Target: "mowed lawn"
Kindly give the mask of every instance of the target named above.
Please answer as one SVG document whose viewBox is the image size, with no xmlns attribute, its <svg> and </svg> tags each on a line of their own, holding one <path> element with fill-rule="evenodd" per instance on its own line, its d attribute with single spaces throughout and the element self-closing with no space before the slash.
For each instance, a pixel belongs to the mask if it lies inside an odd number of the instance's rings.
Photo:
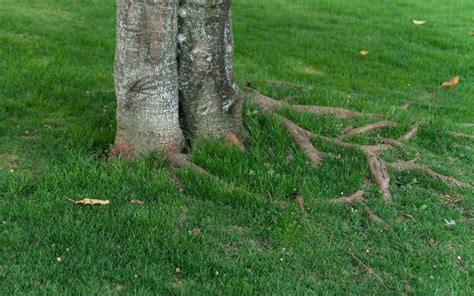
<svg viewBox="0 0 474 296">
<path fill-rule="evenodd" d="M 363 153 L 316 140 L 315 144 L 329 153 L 320 167 L 312 167 L 277 119 L 271 119 L 250 103 L 243 110 L 250 141 L 247 153 L 220 142 L 201 141 L 192 148 L 192 159 L 221 180 L 217 181 L 184 168 L 177 172 L 185 188 L 179 191 L 172 181 L 168 163 L 159 157 L 133 162 L 107 160 L 114 137 L 115 100 L 113 82 L 115 0 L 0 0 L 0 294 L 83 295 L 126 294 L 193 294 L 252 295 L 257 294 L 360 295 L 473 295 L 474 251 L 474 190 L 447 185 L 419 171 L 400 172 L 389 170 L 394 204 L 385 204 L 375 184 L 369 182 L 369 169 Z M 381 154 L 385 160 L 411 159 L 419 154 L 419 162 L 468 183 L 474 184 L 474 140 L 452 136 L 451 131 L 474 135 L 474 1 L 408 0 L 381 1 L 377 0 L 234 0 L 235 72 L 240 86 L 248 81 L 266 95 L 296 103 L 343 107 L 365 112 L 384 113 L 385 119 L 399 122 L 396 128 L 374 132 L 373 135 L 400 137 L 413 123 L 420 123 L 419 134 L 407 143 L 408 151 L 397 149 Z M 346 119 L 280 110 L 286 116 L 318 134 L 337 137 L 348 126 L 358 126 L 376 120 L 372 118 Z M 368 206 L 387 223 L 386 227 L 370 221 L 362 204 L 330 204 L 327 200 L 362 188 L 368 192 Z M 111 205 L 88 207 L 76 205 L 65 197 L 77 200 L 88 197 L 111 200 Z M 447 90 L 439 85 L 454 76 L 461 76 L 460 84 Z M 295 187 L 302 197 L 306 211 L 304 215 L 293 201 Z M 275 86 L 265 80 L 280 80 L 298 84 L 299 88 Z M 263 201 L 255 196 L 272 196 L 272 202 Z M 355 142 L 366 143 L 367 136 L 353 138 Z M 424 25 L 415 25 L 412 20 L 427 20 Z M 133 199 L 143 200 L 145 204 L 130 204 Z M 359 55 L 360 50 L 370 51 L 366 56 Z M 410 103 L 406 110 L 397 107 Z"/>
</svg>

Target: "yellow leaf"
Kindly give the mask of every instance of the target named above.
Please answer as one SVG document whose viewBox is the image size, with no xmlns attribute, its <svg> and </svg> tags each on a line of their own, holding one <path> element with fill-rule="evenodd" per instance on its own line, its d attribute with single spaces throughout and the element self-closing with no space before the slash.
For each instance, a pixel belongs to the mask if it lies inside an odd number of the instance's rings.
<svg viewBox="0 0 474 296">
<path fill-rule="evenodd" d="M 474 31 L 472 32 L 469 33 L 470 36 L 474 36 Z"/>
<path fill-rule="evenodd" d="M 87 198 L 77 201 L 75 201 L 75 204 L 90 205 L 105 205 L 110 204 L 110 201 L 108 200 L 93 199 L 89 198 Z"/>
<path fill-rule="evenodd" d="M 422 25 L 426 23 L 426 21 L 424 20 L 418 20 L 414 19 L 412 20 L 413 24 L 418 25 Z"/>
<path fill-rule="evenodd" d="M 361 56 L 362 54 L 364 56 L 369 54 L 369 51 L 367 50 L 362 50 L 359 52 Z"/>
<path fill-rule="evenodd" d="M 460 81 L 460 77 L 459 76 L 455 76 L 453 77 L 448 81 L 446 81 L 442 83 L 442 87 L 449 88 L 455 87 L 459 82 Z"/>
<path fill-rule="evenodd" d="M 144 204 L 144 201 L 138 200 L 134 200 L 136 199 L 132 200 L 131 199 L 130 203 L 135 204 Z"/>
</svg>

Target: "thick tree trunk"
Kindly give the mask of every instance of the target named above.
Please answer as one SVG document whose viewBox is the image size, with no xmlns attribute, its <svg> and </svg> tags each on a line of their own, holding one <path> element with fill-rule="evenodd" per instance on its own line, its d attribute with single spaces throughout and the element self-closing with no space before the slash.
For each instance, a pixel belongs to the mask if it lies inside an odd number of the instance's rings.
<svg viewBox="0 0 474 296">
<path fill-rule="evenodd" d="M 180 100 L 182 113 L 182 121 L 186 131 L 192 136 L 225 136 L 232 132 L 242 138 L 244 133 L 241 115 L 242 101 L 234 81 L 232 65 L 233 47 L 233 42 L 231 16 L 231 0 L 181 0 L 179 11 L 179 33 L 178 37 L 179 49 Z"/>
<path fill-rule="evenodd" d="M 171 146 L 177 149 L 181 149 L 184 143 L 179 121 L 179 108 L 176 35 L 178 31 L 177 22 L 178 1 L 140 0 L 117 0 L 117 41 L 115 71 L 115 82 L 117 101 L 117 132 L 113 154 L 125 154 L 125 156 L 134 156 L 164 151 Z"/>
<path fill-rule="evenodd" d="M 235 86 L 232 69 L 233 46 L 230 9 L 232 0 L 117 0 L 117 42 L 115 80 L 117 100 L 117 132 L 113 154 L 117 155 L 134 156 L 156 152 L 166 152 L 171 147 L 179 151 L 184 145 L 184 138 L 180 126 L 180 122 L 186 134 L 192 139 L 197 136 L 226 137 L 232 132 L 238 137 L 243 137 L 244 133 L 241 115 L 242 101 Z"/>
</svg>

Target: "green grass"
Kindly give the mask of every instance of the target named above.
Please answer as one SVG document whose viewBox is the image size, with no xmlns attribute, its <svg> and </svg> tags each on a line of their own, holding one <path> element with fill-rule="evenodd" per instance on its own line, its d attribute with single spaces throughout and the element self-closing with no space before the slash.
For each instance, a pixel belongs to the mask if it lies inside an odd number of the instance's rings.
<svg viewBox="0 0 474 296">
<path fill-rule="evenodd" d="M 107 161 L 106 156 L 114 137 L 114 108 L 113 74 L 115 15 L 114 1 L 46 0 L 3 0 L 0 4 L 0 295 L 23 294 L 195 294 L 338 294 L 404 294 L 412 290 L 415 295 L 473 295 L 473 190 L 450 187 L 419 172 L 391 173 L 394 205 L 385 205 L 374 185 L 367 188 L 370 207 L 392 227 L 384 228 L 369 221 L 361 205 L 334 205 L 323 201 L 361 188 L 369 172 L 363 154 L 317 141 L 318 145 L 342 157 L 338 159 L 327 158 L 320 167 L 312 168 L 278 121 L 265 116 L 252 105 L 245 106 L 245 123 L 251 135 L 249 151 L 245 154 L 232 147 L 213 142 L 198 142 L 192 153 L 193 160 L 229 184 L 225 186 L 187 170 L 179 170 L 186 191 L 177 191 L 170 178 L 167 163 L 157 158 L 132 163 Z M 278 99 L 294 94 L 293 102 L 345 107 L 368 112 L 386 112 L 386 118 L 400 122 L 398 127 L 380 134 L 399 136 L 414 122 L 421 122 L 421 132 L 407 146 L 422 155 L 421 162 L 466 182 L 474 183 L 474 142 L 449 135 L 450 130 L 473 134 L 474 92 L 473 25 L 474 1 L 408 0 L 383 1 L 234 0 L 235 70 L 238 81 L 286 80 L 305 87 L 301 92 L 257 83 L 259 90 Z M 338 136 L 345 126 L 367 123 L 368 119 L 338 119 L 328 116 L 316 116 L 281 110 L 301 125 L 323 135 Z M 289 202 L 294 187 L 300 190 L 308 213 L 303 216 L 292 202 L 285 207 L 257 200 L 245 191 L 263 195 L 270 193 L 276 201 Z M 104 207 L 80 207 L 63 198 L 96 197 L 113 201 Z M 439 88 L 441 82 L 459 74 L 462 82 L 454 89 Z M 368 273 L 349 255 L 349 250 L 374 270 L 384 283 Z M 395 150 L 382 156 L 387 160 L 413 156 Z M 453 206 L 442 200 L 445 194 L 462 199 Z M 424 26 L 413 26 L 412 19 L 428 20 Z M 394 108 L 410 101 L 411 107 L 405 111 Z M 142 206 L 128 203 L 132 198 L 146 201 Z M 363 48 L 371 52 L 365 58 L 357 53 Z M 402 218 L 405 213 L 413 216 L 417 223 Z M 446 226 L 444 219 L 455 220 L 457 225 Z"/>
</svg>

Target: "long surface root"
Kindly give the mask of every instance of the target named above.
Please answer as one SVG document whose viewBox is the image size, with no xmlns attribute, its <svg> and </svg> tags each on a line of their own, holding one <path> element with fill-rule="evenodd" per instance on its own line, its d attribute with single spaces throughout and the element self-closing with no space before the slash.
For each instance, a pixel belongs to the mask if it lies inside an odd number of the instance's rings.
<svg viewBox="0 0 474 296">
<path fill-rule="evenodd" d="M 346 137 L 363 133 L 365 133 L 378 129 L 379 129 L 397 126 L 395 122 L 387 121 L 379 121 L 381 122 L 377 122 L 365 125 L 357 128 L 351 129 L 344 134 L 345 135 L 340 136 L 339 139 L 342 139 Z"/>
<path fill-rule="evenodd" d="M 356 118 L 364 116 L 367 117 L 377 117 L 381 114 L 363 113 L 343 108 L 322 106 L 306 105 L 294 105 L 279 101 L 272 98 L 264 95 L 254 89 L 247 89 L 246 94 L 250 96 L 265 112 L 274 111 L 278 108 L 283 107 L 287 107 L 296 111 L 306 111 L 311 112 L 317 114 L 331 114 L 343 118 L 354 117 Z"/>
<path fill-rule="evenodd" d="M 432 177 L 439 179 L 448 185 L 452 185 L 462 187 L 472 187 L 472 185 L 461 181 L 451 176 L 446 176 L 436 172 L 430 168 L 423 164 L 415 163 L 416 159 L 414 160 L 406 161 L 402 161 L 390 164 L 390 166 L 397 170 L 401 171 L 408 170 L 420 170 Z"/>
<path fill-rule="evenodd" d="M 306 154 L 310 161 L 314 165 L 319 165 L 321 162 L 324 154 L 315 148 L 315 147 L 311 141 L 310 136 L 308 136 L 308 131 L 302 128 L 288 119 L 278 115 L 274 115 L 281 120 L 286 129 L 290 134 L 294 140 Z"/>
<path fill-rule="evenodd" d="M 353 193 L 354 194 L 344 196 L 337 198 L 331 199 L 330 202 L 335 203 L 353 203 L 357 202 L 364 201 L 365 192 L 363 190 L 359 190 Z"/>
<path fill-rule="evenodd" d="M 366 153 L 371 174 L 373 179 L 376 183 L 383 193 L 383 199 L 387 202 L 392 202 L 392 197 L 389 188 L 390 182 L 390 178 L 387 170 L 387 166 L 384 160 L 375 152 L 371 149 L 367 148 L 363 150 L 366 152 Z"/>
</svg>

